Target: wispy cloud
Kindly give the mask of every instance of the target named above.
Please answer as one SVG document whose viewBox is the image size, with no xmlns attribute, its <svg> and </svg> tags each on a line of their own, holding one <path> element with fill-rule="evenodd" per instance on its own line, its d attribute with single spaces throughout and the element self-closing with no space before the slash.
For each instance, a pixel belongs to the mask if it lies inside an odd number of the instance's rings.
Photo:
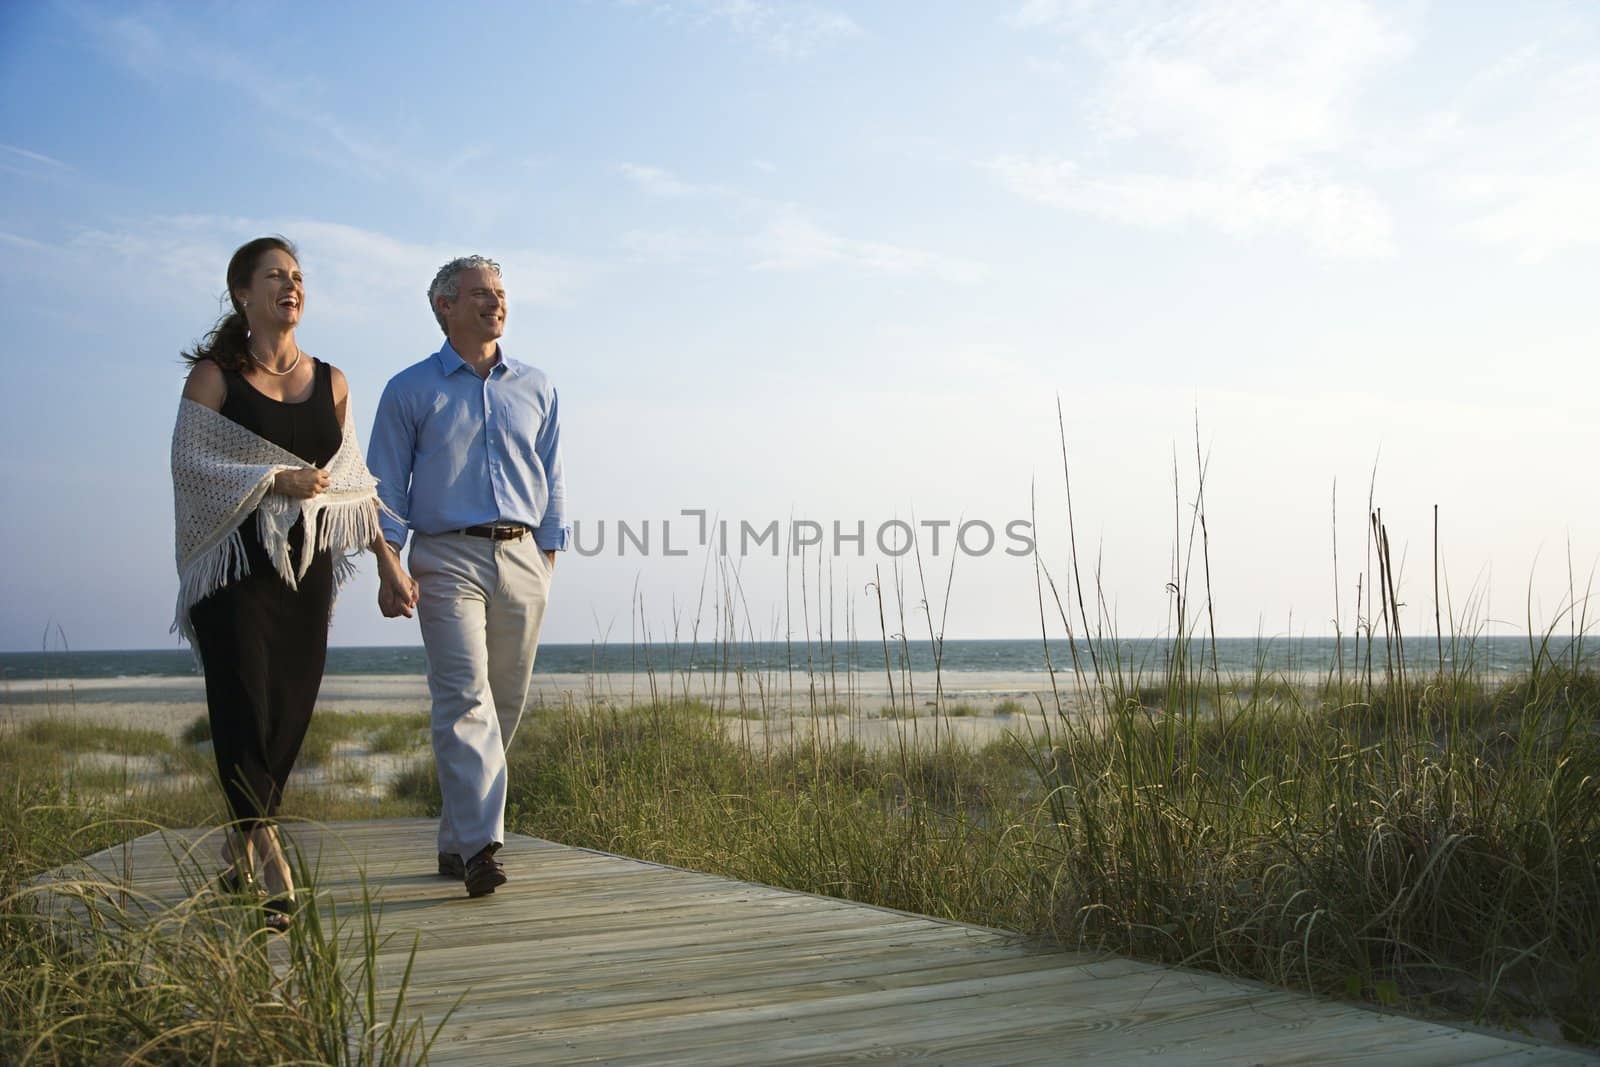
<svg viewBox="0 0 1600 1067">
<path fill-rule="evenodd" d="M 668 21 L 712 24 L 722 26 L 765 51 L 792 59 L 803 58 L 830 44 L 862 35 L 864 30 L 850 15 L 838 10 L 807 3 L 784 0 L 622 0 L 623 5 Z"/>
<path fill-rule="evenodd" d="M 281 233 L 298 243 L 307 277 L 308 305 L 318 316 L 338 321 L 368 322 L 393 318 L 397 307 L 426 311 L 425 289 L 439 265 L 458 255 L 485 250 L 504 265 L 512 300 L 537 304 L 561 303 L 570 298 L 595 272 L 591 266 L 527 247 L 478 250 L 429 242 L 416 242 L 388 233 L 315 218 L 268 219 L 199 215 L 151 217 L 115 227 L 82 230 L 52 249 L 65 266 L 77 263 L 90 276 L 97 276 L 111 263 L 118 272 L 130 264 L 146 275 L 171 280 L 179 292 L 220 297 L 226 260 L 241 242 L 265 233 Z"/>
<path fill-rule="evenodd" d="M 801 58 L 832 42 L 857 36 L 864 32 L 856 21 L 842 12 L 805 3 L 773 2 L 766 0 L 693 0 L 689 7 L 705 17 L 721 22 L 737 33 L 769 51 L 792 58 Z"/>
<path fill-rule="evenodd" d="M 628 162 L 617 169 L 646 195 L 666 200 L 709 199 L 722 206 L 719 229 L 689 228 L 673 225 L 635 229 L 624 235 L 623 244 L 636 259 L 657 259 L 664 262 L 706 262 L 744 253 L 751 269 L 766 271 L 840 268 L 857 273 L 929 277 L 953 283 L 971 283 L 984 275 L 983 266 L 960 258 L 883 241 L 861 239 L 836 233 L 812 221 L 799 206 L 749 195 L 725 184 L 690 182 L 663 168 Z"/>
<path fill-rule="evenodd" d="M 643 263 L 704 266 L 725 256 L 729 242 L 724 238 L 705 230 L 685 227 L 665 227 L 661 228 L 638 228 L 626 231 L 619 241 L 631 259 Z"/>
<path fill-rule="evenodd" d="M 71 165 L 39 152 L 7 144 L 0 143 L 0 150 L 30 162 L 44 165 L 48 167 L 70 171 L 75 170 Z"/>
<path fill-rule="evenodd" d="M 1593 104 L 1600 96 L 1600 63 L 1588 58 L 1591 38 L 1519 46 L 1486 70 L 1473 84 L 1487 84 L 1464 121 L 1463 149 L 1452 172 L 1439 180 L 1444 191 L 1465 213 L 1461 230 L 1474 241 L 1509 250 L 1523 263 L 1540 263 L 1570 249 L 1600 245 L 1600 207 L 1594 192 L 1600 185 L 1600 113 Z"/>
<path fill-rule="evenodd" d="M 1468 235 L 1485 243 L 1512 249 L 1522 263 L 1540 263 L 1568 249 L 1600 245 L 1600 203 L 1595 194 L 1600 185 L 1600 167 L 1594 166 L 1559 173 L 1478 173 L 1449 182 L 1448 187 L 1458 202 L 1474 210 L 1462 226 Z"/>
<path fill-rule="evenodd" d="M 643 192 L 656 197 L 669 198 L 690 196 L 713 190 L 707 187 L 697 186 L 681 180 L 669 172 L 656 167 L 633 163 L 622 163 L 616 169 Z"/>
<path fill-rule="evenodd" d="M 137 75 L 151 82 L 168 83 L 175 79 L 196 79 L 223 87 L 268 114 L 292 119 L 297 126 L 318 134 L 298 144 L 297 149 L 325 163 L 371 175 L 391 176 L 399 172 L 420 181 L 431 169 L 419 161 L 409 160 L 391 146 L 365 133 L 323 106 L 315 83 L 307 79 L 262 79 L 254 69 L 238 62 L 236 48 L 200 37 L 180 21 L 159 11 L 114 13 L 76 4 L 67 9 L 103 53 Z"/>
<path fill-rule="evenodd" d="M 753 243 L 758 257 L 752 266 L 758 270 L 798 270 L 839 267 L 867 274 L 932 277 L 944 281 L 966 284 L 979 280 L 985 274 L 980 264 L 902 245 L 849 238 L 821 227 L 793 208 L 779 211 Z"/>
<path fill-rule="evenodd" d="M 706 199 L 719 201 L 738 209 L 758 211 L 772 206 L 771 202 L 745 193 L 737 187 L 729 184 L 688 180 L 669 170 L 655 166 L 633 162 L 624 162 L 616 168 L 639 191 L 651 197 L 666 200 Z"/>
<path fill-rule="evenodd" d="M 0 231 L 0 244 L 4 244 L 19 248 L 31 250 L 43 250 L 49 247 L 43 243 L 30 238 L 4 231 Z"/>
<path fill-rule="evenodd" d="M 1320 252 L 1341 257 L 1380 256 L 1392 250 L 1391 224 L 1384 206 L 1368 190 L 1331 181 L 1261 176 L 1234 178 L 1125 173 L 1088 175 L 1070 161 L 1004 156 L 986 165 L 1008 188 L 1028 198 L 1061 208 L 1151 230 L 1186 226 L 1214 228 L 1240 238 L 1276 232 L 1298 234 Z"/>
<path fill-rule="evenodd" d="M 379 285 L 402 297 L 410 296 L 425 306 L 424 291 L 440 265 L 457 256 L 476 252 L 488 255 L 501 263 L 506 273 L 506 285 L 514 300 L 543 304 L 565 303 L 595 272 L 594 266 L 533 248 L 475 249 L 453 244 L 412 242 L 386 233 L 323 220 L 289 220 L 282 225 L 295 236 L 316 271 L 338 287 L 340 292 L 354 296 L 364 287 Z"/>
<path fill-rule="evenodd" d="M 1095 77 L 1082 111 L 1100 146 L 1078 158 L 1000 158 L 985 165 L 1019 193 L 1063 208 L 1144 226 L 1201 225 L 1242 236 L 1271 231 L 1297 232 L 1320 251 L 1343 255 L 1379 255 L 1389 250 L 1391 228 L 1384 205 L 1374 193 L 1336 174 L 1336 156 L 1357 134 L 1355 115 L 1364 82 L 1373 71 L 1407 52 L 1409 40 L 1385 14 L 1361 0 L 1216 0 L 1204 4 L 1059 2 L 1032 0 L 1011 16 L 1013 26 L 1057 35 L 1090 61 Z M 1140 166 L 1123 168 L 1114 163 L 1122 152 L 1139 157 Z M 1082 158 L 1112 161 L 1089 170 Z"/>
<path fill-rule="evenodd" d="M 1363 0 L 1214 0 L 1210 3 L 1177 5 L 1129 3 L 1093 7 L 1093 22 L 1072 21 L 1070 29 L 1104 65 L 1104 78 L 1090 105 L 1092 116 L 1109 137 L 1121 139 L 1146 138 L 1181 151 L 1208 169 L 1253 174 L 1335 150 L 1352 136 L 1354 109 L 1364 80 L 1376 68 L 1407 53 L 1409 42 L 1386 16 Z"/>
</svg>

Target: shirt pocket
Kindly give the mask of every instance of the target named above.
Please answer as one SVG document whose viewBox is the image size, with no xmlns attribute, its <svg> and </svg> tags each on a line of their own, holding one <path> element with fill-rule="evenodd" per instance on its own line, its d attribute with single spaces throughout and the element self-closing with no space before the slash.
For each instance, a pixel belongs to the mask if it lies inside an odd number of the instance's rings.
<svg viewBox="0 0 1600 1067">
<path fill-rule="evenodd" d="M 535 451 L 543 429 L 547 413 L 540 396 L 509 392 L 495 399 L 498 417 L 491 420 L 491 431 L 498 438 L 496 442 L 521 455 L 532 455 Z"/>
</svg>

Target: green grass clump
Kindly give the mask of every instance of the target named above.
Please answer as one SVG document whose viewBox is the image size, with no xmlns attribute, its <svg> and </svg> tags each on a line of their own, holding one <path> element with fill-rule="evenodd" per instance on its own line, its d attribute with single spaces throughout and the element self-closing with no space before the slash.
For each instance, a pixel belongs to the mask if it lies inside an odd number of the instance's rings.
<svg viewBox="0 0 1600 1067">
<path fill-rule="evenodd" d="M 999 834 L 949 833 L 947 825 L 969 821 L 973 808 L 991 812 L 1012 786 L 1017 764 L 1008 764 L 1003 785 L 989 781 L 994 759 L 952 747 L 906 759 L 847 743 L 798 745 L 764 757 L 730 740 L 722 726 L 699 707 L 672 705 L 643 710 L 578 712 L 519 734 L 512 752 L 510 822 L 517 830 L 589 847 L 795 888 L 940 915 L 976 908 L 982 899 L 1008 900 L 1004 873 L 990 862 L 998 858 Z"/>
<path fill-rule="evenodd" d="M 297 758 L 297 765 L 314 766 L 326 764 L 331 758 L 337 744 L 354 740 L 360 735 L 360 728 L 353 716 L 317 710 L 312 716 Z"/>
<path fill-rule="evenodd" d="M 174 751 L 174 744 L 167 736 L 157 731 L 111 726 L 74 720 L 70 718 L 49 718 L 26 723 L 17 731 L 16 736 L 22 743 L 69 752 L 98 752 L 130 756 L 165 755 Z"/>
<path fill-rule="evenodd" d="M 1107 715 L 1095 725 L 1065 723 L 1039 762 L 1065 855 L 1062 899 L 1052 927 L 1058 936 L 1133 954 L 1426 1011 L 1436 1009 L 1502 1024 L 1552 1016 L 1572 1041 L 1600 1042 L 1600 1008 L 1586 992 L 1600 977 L 1600 705 L 1593 674 L 1547 664 L 1499 689 L 1473 677 L 1397 676 L 1297 692 L 1270 684 L 1229 687 L 1246 695 L 1211 715 L 1198 698 L 1166 715 L 1107 701 Z"/>
<path fill-rule="evenodd" d="M 401 754 L 427 748 L 429 741 L 428 736 L 429 720 L 427 715 L 394 716 L 389 720 L 377 725 L 366 734 L 368 751 L 375 754 Z"/>
<path fill-rule="evenodd" d="M 307 765 L 320 765 L 330 761 L 340 743 L 354 744 L 373 754 L 401 754 L 425 748 L 427 744 L 428 717 L 425 713 L 417 714 L 374 712 L 336 712 L 319 709 L 313 714 L 297 761 Z M 181 739 L 187 745 L 196 745 L 211 739 L 209 718 L 201 715 L 184 730 Z"/>
<path fill-rule="evenodd" d="M 337 712 L 318 710 L 312 717 L 298 760 L 306 765 L 321 765 L 330 762 L 340 744 L 356 746 L 370 753 L 403 753 L 424 747 L 427 742 L 427 715 L 363 712 Z"/>
<path fill-rule="evenodd" d="M 431 813 L 436 813 L 440 810 L 441 798 L 435 767 L 431 758 L 415 760 L 401 769 L 391 784 L 390 796 L 397 801 L 418 806 Z"/>
</svg>

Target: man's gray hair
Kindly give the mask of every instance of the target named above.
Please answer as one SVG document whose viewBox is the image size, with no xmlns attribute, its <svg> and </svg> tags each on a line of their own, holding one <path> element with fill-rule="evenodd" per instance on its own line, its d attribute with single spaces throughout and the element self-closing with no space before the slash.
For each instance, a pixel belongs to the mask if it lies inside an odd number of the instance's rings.
<svg viewBox="0 0 1600 1067">
<path fill-rule="evenodd" d="M 437 299 L 442 296 L 454 300 L 459 296 L 459 275 L 466 271 L 478 268 L 486 268 L 498 278 L 502 275 L 500 264 L 479 254 L 453 259 L 440 268 L 428 289 L 428 304 L 441 328 L 448 335 L 444 319 L 437 307 Z"/>
</svg>

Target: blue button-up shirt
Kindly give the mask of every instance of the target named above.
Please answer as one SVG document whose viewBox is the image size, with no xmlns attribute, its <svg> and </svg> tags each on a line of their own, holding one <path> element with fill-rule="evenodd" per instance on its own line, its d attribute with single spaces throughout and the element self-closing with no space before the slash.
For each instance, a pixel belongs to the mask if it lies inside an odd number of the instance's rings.
<svg viewBox="0 0 1600 1067">
<path fill-rule="evenodd" d="M 432 534 L 495 522 L 518 522 L 534 528 L 536 545 L 545 550 L 565 550 L 571 531 L 566 522 L 556 392 L 545 372 L 501 355 L 499 361 L 484 379 L 447 343 L 438 352 L 394 375 L 382 394 L 369 443 L 368 468 L 379 481 L 379 498 L 400 520 L 384 515 L 381 528 L 386 539 L 403 547 L 407 529 Z"/>
</svg>

